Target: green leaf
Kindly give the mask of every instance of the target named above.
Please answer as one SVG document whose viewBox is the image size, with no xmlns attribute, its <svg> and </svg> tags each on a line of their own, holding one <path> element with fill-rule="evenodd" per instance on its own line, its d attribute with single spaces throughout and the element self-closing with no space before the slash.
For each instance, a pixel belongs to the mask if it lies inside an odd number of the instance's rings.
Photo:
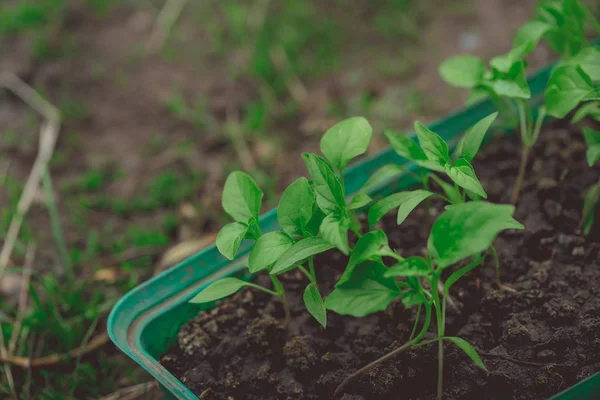
<svg viewBox="0 0 600 400">
<path fill-rule="evenodd" d="M 283 193 L 278 205 L 277 212 L 278 221 L 283 230 L 287 232 L 290 236 L 304 236 L 308 224 L 313 214 L 315 203 L 315 195 L 307 179 L 303 177 L 301 177 L 288 186 Z"/>
<path fill-rule="evenodd" d="M 471 164 L 465 158 L 458 158 L 453 166 L 449 164 L 446 167 L 446 172 L 448 176 L 454 182 L 461 187 L 478 195 L 484 198 L 488 197 L 480 183 Z"/>
<path fill-rule="evenodd" d="M 490 247 L 498 234 L 502 231 L 508 229 L 524 229 L 523 225 L 518 222 L 512 217 L 515 207 L 511 205 L 503 205 L 493 204 L 481 201 L 482 202 L 470 202 L 447 206 L 445 212 L 434 222 L 428 242 L 428 249 L 433 256 L 439 268 L 445 268 L 469 256 L 480 253 Z"/>
<path fill-rule="evenodd" d="M 548 114 L 557 118 L 563 118 L 571 111 L 579 105 L 584 99 L 594 99 L 589 97 L 594 95 L 594 87 L 592 82 L 588 75 L 578 66 L 567 65 L 563 65 L 556 68 L 549 79 L 545 93 L 545 103 Z"/>
<path fill-rule="evenodd" d="M 361 191 L 369 191 L 372 189 L 388 182 L 393 178 L 401 174 L 405 171 L 404 168 L 394 164 L 388 164 L 380 168 L 375 171 L 364 184 L 361 189 Z"/>
<path fill-rule="evenodd" d="M 531 20 L 522 25 L 517 33 L 513 44 L 513 48 L 522 48 L 522 55 L 526 55 L 533 51 L 542 37 L 551 29 L 551 25 L 545 22 L 536 20 Z"/>
<path fill-rule="evenodd" d="M 248 174 L 238 171 L 229 174 L 224 186 L 222 197 L 222 205 L 224 210 L 235 220 L 239 222 L 246 222 L 252 217 L 258 219 L 263 195 L 263 193 L 258 187 L 253 179 Z"/>
<path fill-rule="evenodd" d="M 414 125 L 415 129 L 420 145 L 428 160 L 432 161 L 442 166 L 451 161 L 450 158 L 446 142 L 438 135 L 430 130 L 417 120 Z"/>
<path fill-rule="evenodd" d="M 589 76 L 592 81 L 600 81 L 600 48 L 593 46 L 584 49 L 578 54 L 574 57 L 568 60 L 567 63 L 574 66 L 579 65 L 584 72 Z"/>
<path fill-rule="evenodd" d="M 233 222 L 225 225 L 218 233 L 216 239 L 216 244 L 217 248 L 221 254 L 230 260 L 233 260 L 238 251 L 239 247 L 249 228 L 246 225 L 239 222 Z"/>
<path fill-rule="evenodd" d="M 590 128 L 584 126 L 583 131 L 584 139 L 588 147 L 586 152 L 586 156 L 588 163 L 590 167 L 594 165 L 600 157 L 600 132 Z"/>
<path fill-rule="evenodd" d="M 412 161 L 427 160 L 427 157 L 416 142 L 406 135 L 395 132 L 387 129 L 384 133 L 396 153 L 405 158 Z"/>
<path fill-rule="evenodd" d="M 588 117 L 600 122 L 600 102 L 589 102 L 580 107 L 575 113 L 571 121 L 573 123 L 579 122 L 585 118 Z"/>
<path fill-rule="evenodd" d="M 408 308 L 419 305 L 420 304 L 424 304 L 426 301 L 426 299 L 421 291 L 410 290 L 409 291 L 403 292 L 402 295 L 402 302 L 405 307 Z"/>
<path fill-rule="evenodd" d="M 495 69 L 503 73 L 509 73 L 510 69 L 517 63 L 521 61 L 523 57 L 533 51 L 542 37 L 552 28 L 552 26 L 542 21 L 533 20 L 525 23 L 519 30 L 513 43 L 513 47 L 509 52 L 502 56 L 495 57 L 490 61 L 490 65 Z"/>
<path fill-rule="evenodd" d="M 228 296 L 236 292 L 247 285 L 249 283 L 236 278 L 222 278 L 212 283 L 195 296 L 188 302 L 193 303 L 205 303 L 215 301 Z"/>
<path fill-rule="evenodd" d="M 382 230 L 371 231 L 360 237 L 352 251 L 349 261 L 341 277 L 335 285 L 337 287 L 347 283 L 350 279 L 356 266 L 368 260 L 380 259 L 387 251 L 391 251 L 388 245 L 388 240 L 386 234 Z"/>
<path fill-rule="evenodd" d="M 282 274 L 292 269 L 309 257 L 329 250 L 335 247 L 335 246 L 327 242 L 322 237 L 314 237 L 312 238 L 306 238 L 297 242 L 284 253 L 280 257 L 271 269 L 270 274 Z"/>
<path fill-rule="evenodd" d="M 348 204 L 348 209 L 353 210 L 359 209 L 371 203 L 372 202 L 372 198 L 365 193 L 359 193 L 354 196 L 353 197 L 349 205 Z"/>
<path fill-rule="evenodd" d="M 495 93 L 500 96 L 511 98 L 530 99 L 531 94 L 525 71 L 525 65 L 523 61 L 519 61 L 512 66 L 507 74 L 503 74 L 492 81 L 492 87 Z"/>
<path fill-rule="evenodd" d="M 314 190 L 316 194 L 316 202 L 326 215 L 336 211 L 344 210 L 346 206 L 345 202 L 343 189 L 340 180 L 336 175 L 331 165 L 324 159 L 312 153 L 304 153 L 303 158 L 312 177 L 312 182 Z"/>
<path fill-rule="evenodd" d="M 387 267 L 371 262 L 364 262 L 356 267 L 350 279 L 345 284 L 335 288 L 327 298 L 325 302 L 326 308 L 335 312 L 341 315 L 349 315 L 357 317 L 363 317 L 369 314 L 385 310 L 391 302 L 395 300 L 401 293 L 397 286 L 394 278 L 388 278 L 384 277 Z"/>
<path fill-rule="evenodd" d="M 458 55 L 445 60 L 439 67 L 439 73 L 444 80 L 451 85 L 464 88 L 474 88 L 481 80 L 485 72 L 485 64 L 478 57 L 471 55 Z"/>
<path fill-rule="evenodd" d="M 262 270 L 267 269 L 277 261 L 285 251 L 292 247 L 294 240 L 283 231 L 274 231 L 262 235 L 256 242 L 249 256 L 249 269 L 251 273 L 256 273 Z"/>
<path fill-rule="evenodd" d="M 465 353 L 468 355 L 477 366 L 487 372 L 487 369 L 483 363 L 477 352 L 472 345 L 463 339 L 456 337 L 443 337 L 443 340 L 447 340 L 451 342 L 461 349 Z"/>
<path fill-rule="evenodd" d="M 366 152 L 372 135 L 372 129 L 368 121 L 362 117 L 352 117 L 338 123 L 326 131 L 320 142 L 320 147 L 322 152 L 331 163 L 341 172 L 349 161 L 355 157 Z"/>
<path fill-rule="evenodd" d="M 395 277 L 399 276 L 404 277 L 429 276 L 433 272 L 432 269 L 424 258 L 416 256 L 412 256 L 400 262 L 393 266 L 386 272 L 384 276 L 389 277 Z"/>
<path fill-rule="evenodd" d="M 311 282 L 306 288 L 303 295 L 303 299 L 307 309 L 312 316 L 316 319 L 319 324 L 326 328 L 327 322 L 327 315 L 324 302 L 316 285 Z"/>
<path fill-rule="evenodd" d="M 474 158 L 478 151 L 489 128 L 495 120 L 499 112 L 495 112 L 477 122 L 465 135 L 462 142 L 461 151 L 461 156 L 469 162 Z"/>
<path fill-rule="evenodd" d="M 586 210 L 591 210 L 587 212 L 587 216 L 583 222 L 582 227 L 582 231 L 585 236 L 589 234 L 594 223 L 597 205 L 600 200 L 600 185 L 595 184 L 591 187 L 587 193 L 584 199 L 583 209 L 582 212 L 586 212 Z"/>
<path fill-rule="evenodd" d="M 306 230 L 307 234 L 311 236 L 318 236 L 321 224 L 326 215 L 323 212 L 316 204 L 313 210 L 313 214 L 307 225 Z"/>
<path fill-rule="evenodd" d="M 370 207 L 368 214 L 368 219 L 370 227 L 372 227 L 384 216 L 393 209 L 398 208 L 397 224 L 401 224 L 411 212 L 415 208 L 424 200 L 434 194 L 426 190 L 419 189 L 413 191 L 396 193 L 389 196 L 378 201 Z"/>
<path fill-rule="evenodd" d="M 332 213 L 325 217 L 321 224 L 320 230 L 324 240 L 338 248 L 345 255 L 349 254 L 348 236 L 347 233 L 349 228 L 350 222 L 349 218 L 345 214 Z"/>
</svg>

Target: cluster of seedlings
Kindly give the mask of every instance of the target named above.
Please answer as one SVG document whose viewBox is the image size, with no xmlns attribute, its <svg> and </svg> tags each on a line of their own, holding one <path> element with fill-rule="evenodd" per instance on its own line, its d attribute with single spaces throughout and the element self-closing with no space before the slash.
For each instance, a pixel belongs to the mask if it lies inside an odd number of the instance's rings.
<svg viewBox="0 0 600 400">
<path fill-rule="evenodd" d="M 343 171 L 350 161 L 366 152 L 372 135 L 372 128 L 364 118 L 353 117 L 336 124 L 325 133 L 319 146 L 324 157 L 311 153 L 302 154 L 311 178 L 299 178 L 285 190 L 278 205 L 277 214 L 280 230 L 262 234 L 258 222 L 263 193 L 250 176 L 242 172 L 231 172 L 225 184 L 222 199 L 223 209 L 235 220 L 222 228 L 217 237 L 217 247 L 226 258 L 234 259 L 243 240 L 255 241 L 249 256 L 250 273 L 267 271 L 274 285 L 269 288 L 231 277 L 215 281 L 190 300 L 195 303 L 207 303 L 226 297 L 247 286 L 263 291 L 280 298 L 285 314 L 285 326 L 289 325 L 290 315 L 284 287 L 279 279 L 280 275 L 296 269 L 306 276 L 306 287 L 303 298 L 308 311 L 325 329 L 327 325 L 327 310 L 343 315 L 359 317 L 384 310 L 393 302 L 400 298 L 404 306 L 417 308 L 413 331 L 406 343 L 357 371 L 339 385 L 336 394 L 355 376 L 405 350 L 438 342 L 438 398 L 442 397 L 444 341 L 451 342 L 467 354 L 477 366 L 486 369 L 473 346 L 462 338 L 445 336 L 446 310 L 450 289 L 463 276 L 481 264 L 489 254 L 494 258 L 498 285 L 505 290 L 513 290 L 500 283 L 500 261 L 493 242 L 502 231 L 525 229 L 513 217 L 530 150 L 535 145 L 545 115 L 562 118 L 577 109 L 572 118 L 573 123 L 589 118 L 600 122 L 600 50 L 586 42 L 585 32 L 588 24 L 600 32 L 600 24 L 578 0 L 552 0 L 541 2 L 534 18 L 519 30 L 512 49 L 506 54 L 492 59 L 488 68 L 476 57 L 465 55 L 453 57 L 440 66 L 440 74 L 450 84 L 471 89 L 471 100 L 486 97 L 495 102 L 503 119 L 519 125 L 523 147 L 521 167 L 516 178 L 511 204 L 490 203 L 471 163 L 484 140 L 486 133 L 500 114 L 494 113 L 476 123 L 463 137 L 452 154 L 445 140 L 419 122 L 415 123 L 417 142 L 409 137 L 389 131 L 385 133 L 396 153 L 420 166 L 420 174 L 412 172 L 423 188 L 396 193 L 374 202 L 366 192 L 378 181 L 403 168 L 399 166 L 387 166 L 376 172 L 359 193 L 351 197 L 346 194 Z M 434 196 L 448 204 L 431 226 L 426 253 L 420 255 L 402 254 L 390 247 L 386 233 L 375 228 L 378 221 L 391 211 L 397 210 L 397 224 L 401 224 L 420 203 L 429 201 Z M 553 71 L 545 91 L 545 105 L 534 111 L 529 102 L 531 92 L 527 82 L 525 56 L 533 51 L 542 39 L 562 57 Z M 333 291 L 323 296 L 316 278 L 314 256 L 334 248 L 350 258 Z M 588 191 L 584 201 L 581 223 L 582 234 L 588 234 L 594 221 L 594 211 L 600 199 L 600 181 Z M 584 127 L 588 163 L 591 167 L 600 157 L 600 132 Z M 357 211 L 368 207 L 368 231 L 358 222 Z M 437 333 L 435 339 L 424 340 L 434 317 Z M 442 273 L 449 267 L 453 272 L 442 282 Z M 349 239 L 350 233 L 357 238 L 353 246 Z"/>
</svg>

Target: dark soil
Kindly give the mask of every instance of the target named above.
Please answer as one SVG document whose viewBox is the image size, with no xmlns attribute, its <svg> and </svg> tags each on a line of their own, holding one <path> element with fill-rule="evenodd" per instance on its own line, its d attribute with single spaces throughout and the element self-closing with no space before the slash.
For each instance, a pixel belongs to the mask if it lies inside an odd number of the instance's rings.
<svg viewBox="0 0 600 400">
<path fill-rule="evenodd" d="M 506 232 L 496 242 L 502 265 L 503 280 L 517 292 L 498 290 L 494 284 L 494 269 L 490 260 L 456 285 L 452 292 L 458 307 L 449 309 L 447 334 L 460 336 L 475 345 L 489 371 L 489 375 L 479 369 L 455 346 L 446 345 L 444 385 L 446 399 L 545 399 L 600 370 L 600 240 L 599 228 L 586 238 L 576 234 L 584 191 L 598 178 L 598 170 L 586 166 L 580 130 L 567 130 L 557 124 L 544 130 L 534 153 L 515 217 L 526 225 L 526 231 Z M 288 332 L 281 326 L 282 310 L 278 300 L 252 290 L 245 290 L 208 312 L 204 312 L 180 329 L 178 342 L 160 362 L 202 399 L 330 399 L 335 388 L 348 374 L 407 341 L 415 310 L 406 310 L 398 301 L 386 311 L 360 319 L 328 313 L 328 326 L 325 331 L 307 314 L 300 295 L 306 284 L 302 277 L 291 274 L 285 277 L 285 285 L 290 294 L 293 322 Z M 372 369 L 347 387 L 343 400 L 376 399 L 433 399 L 435 395 L 436 369 L 436 347 L 431 345 L 396 356 L 393 360 Z M 514 136 L 498 140 L 479 155 L 476 169 L 493 202 L 507 202 L 518 164 L 519 139 Z M 423 253 L 430 224 L 424 224 L 424 209 L 419 209 L 398 229 L 394 218 L 384 222 L 390 240 L 405 256 Z M 317 259 L 319 277 L 324 293 L 328 293 L 348 261 L 333 251 Z M 267 284 L 268 278 L 259 276 L 260 283 Z"/>
</svg>

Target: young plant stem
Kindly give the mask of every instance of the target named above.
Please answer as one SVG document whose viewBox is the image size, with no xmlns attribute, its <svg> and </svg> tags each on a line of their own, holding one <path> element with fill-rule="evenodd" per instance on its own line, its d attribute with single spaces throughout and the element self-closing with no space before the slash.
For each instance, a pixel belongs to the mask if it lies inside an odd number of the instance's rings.
<svg viewBox="0 0 600 400">
<path fill-rule="evenodd" d="M 312 282 L 310 283 L 314 283 L 312 279 L 312 277 L 310 273 L 306 268 L 301 265 L 297 267 L 299 268 L 298 269 Z"/>
<path fill-rule="evenodd" d="M 437 399 L 441 400 L 443 396 L 443 361 L 444 353 L 442 337 L 444 337 L 445 321 L 444 315 L 445 311 L 445 303 L 443 306 L 438 291 L 434 289 L 436 288 L 440 277 L 440 272 L 438 270 L 433 274 L 431 283 L 432 289 L 432 299 L 436 314 L 436 320 L 438 335 L 438 367 L 437 390 Z"/>
<path fill-rule="evenodd" d="M 595 206 L 597 202 L 593 201 L 590 201 L 582 211 L 582 217 L 581 219 L 578 227 L 578 231 L 582 230 L 586 220 L 594 209 Z M 600 177 L 599 179 L 595 185 L 596 190 L 600 193 Z M 594 190 L 594 187 L 593 187 L 588 190 Z"/>
<path fill-rule="evenodd" d="M 313 257 L 311 256 L 308 261 L 309 265 L 310 276 L 311 278 L 311 282 L 317 286 L 318 287 L 315 270 Z"/>
<path fill-rule="evenodd" d="M 545 113 L 544 111 L 541 111 L 536 121 L 536 128 L 533 127 L 530 108 L 526 100 L 517 102 L 517 106 L 519 113 L 520 127 L 522 143 L 522 153 L 518 172 L 511 198 L 511 203 L 516 204 L 519 199 L 521 189 L 525 176 L 530 150 L 538 136 Z"/>
<path fill-rule="evenodd" d="M 276 289 L 276 293 L 273 295 L 280 297 L 282 305 L 284 310 L 285 316 L 284 325 L 286 329 L 288 328 L 291 320 L 291 313 L 289 308 L 289 304 L 283 287 L 278 277 L 274 275 L 270 275 L 272 281 L 275 289 Z"/>
<path fill-rule="evenodd" d="M 511 204 L 516 204 L 519 199 L 521 187 L 523 183 L 524 179 L 529 156 L 529 147 L 523 147 L 521 157 L 518 173 L 513 190 L 511 200 Z"/>
<path fill-rule="evenodd" d="M 359 369 L 347 377 L 336 389 L 333 397 L 335 398 L 340 395 L 349 382 L 353 380 L 356 377 L 367 371 L 376 365 L 384 362 L 390 358 L 405 351 L 414 345 L 414 341 L 410 341 L 388 353 L 376 360 Z"/>
<path fill-rule="evenodd" d="M 415 318 L 415 322 L 413 326 L 413 328 L 409 337 L 409 341 L 413 341 L 412 340 L 417 329 L 420 316 L 422 308 L 422 306 L 420 303 L 418 306 L 417 313 Z"/>
<path fill-rule="evenodd" d="M 416 346 L 428 330 L 431 322 L 431 304 L 426 302 L 425 307 L 426 314 L 424 323 L 419 334 L 414 338 L 403 345 L 395 349 L 376 360 L 359 369 L 345 379 L 339 384 L 334 393 L 334 398 L 340 395 L 349 382 L 378 364 L 382 363 L 394 356 L 401 353 L 414 346 Z M 418 317 L 415 326 L 418 322 Z"/>
</svg>

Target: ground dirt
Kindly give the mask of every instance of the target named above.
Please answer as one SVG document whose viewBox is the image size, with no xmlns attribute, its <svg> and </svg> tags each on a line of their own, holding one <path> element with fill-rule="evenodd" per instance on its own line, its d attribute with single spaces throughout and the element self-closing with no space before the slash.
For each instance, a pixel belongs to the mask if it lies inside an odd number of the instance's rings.
<svg viewBox="0 0 600 400">
<path fill-rule="evenodd" d="M 451 293 L 457 306 L 448 310 L 446 334 L 464 338 L 476 347 L 490 373 L 478 369 L 466 355 L 451 345 L 446 345 L 444 399 L 545 399 L 600 370 L 600 343 L 597 332 L 600 327 L 600 304 L 598 283 L 600 279 L 600 225 L 586 238 L 577 233 L 583 194 L 597 179 L 599 170 L 587 167 L 580 128 L 570 130 L 556 122 L 543 130 L 530 160 L 529 171 L 515 216 L 527 229 L 502 233 L 495 244 L 500 257 L 502 279 L 517 292 L 501 290 L 495 286 L 493 261 L 489 257 L 483 265 L 455 285 Z M 289 275 L 284 282 L 290 293 L 293 321 L 288 332 L 281 325 L 282 312 L 279 300 L 255 291 L 245 290 L 208 312 L 203 312 L 181 328 L 177 344 L 161 359 L 164 365 L 202 399 L 330 399 L 335 388 L 348 374 L 407 341 L 414 317 L 413 310 L 406 310 L 398 301 L 385 311 L 360 319 L 329 314 L 327 329 L 322 329 L 305 310 L 301 297 L 305 283 L 301 276 Z M 397 356 L 367 372 L 348 386 L 342 399 L 434 399 L 437 371 L 436 345 L 429 345 Z M 476 170 L 492 202 L 507 202 L 518 166 L 519 142 L 517 136 L 496 139 L 475 160 Z M 398 229 L 393 218 L 384 220 L 384 228 L 393 246 L 404 256 L 423 254 L 430 227 L 421 208 L 414 213 Z M 332 252 L 316 258 L 316 264 L 323 293 L 329 293 L 348 260 Z M 442 211 L 434 205 L 434 212 Z"/>
</svg>

